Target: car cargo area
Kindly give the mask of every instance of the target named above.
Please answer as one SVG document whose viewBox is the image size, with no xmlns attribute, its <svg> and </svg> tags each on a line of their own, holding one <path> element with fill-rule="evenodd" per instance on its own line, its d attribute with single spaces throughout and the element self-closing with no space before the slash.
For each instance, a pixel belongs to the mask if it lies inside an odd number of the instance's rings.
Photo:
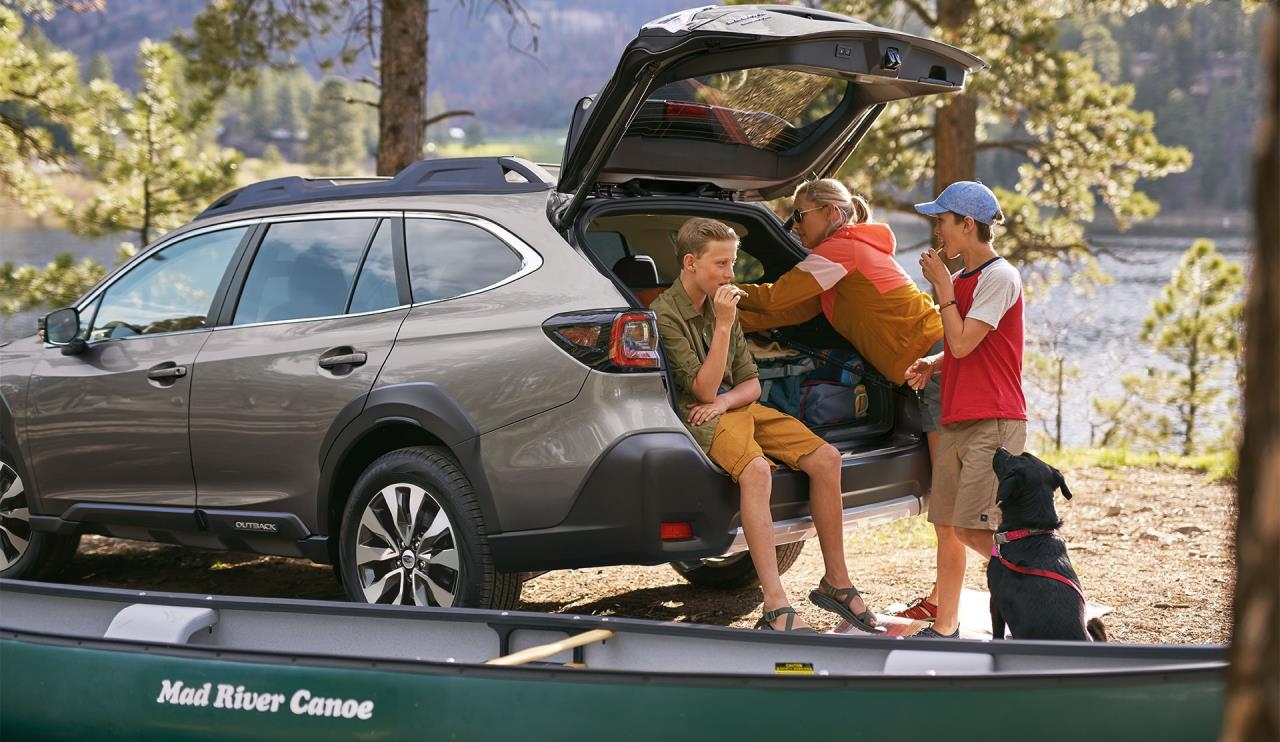
<svg viewBox="0 0 1280 742">
<path fill-rule="evenodd" d="M 848 455 L 902 444 L 921 435 L 914 392 L 885 380 L 819 313 L 816 317 L 779 317 L 780 322 L 803 320 L 797 324 L 749 333 L 748 341 L 760 372 L 761 402 L 799 418 L 816 433 Z M 586 214 L 577 236 L 586 256 L 632 298 L 633 306 L 647 308 L 680 274 L 674 239 L 681 225 L 692 216 L 712 217 L 728 223 L 741 239 L 735 271 L 735 283 L 767 283 L 777 279 L 803 257 L 803 251 L 772 214 L 760 205 L 728 203 L 714 214 L 706 213 L 707 199 L 700 199 L 694 209 L 688 200 L 646 198 L 644 204 L 602 203 Z"/>
</svg>

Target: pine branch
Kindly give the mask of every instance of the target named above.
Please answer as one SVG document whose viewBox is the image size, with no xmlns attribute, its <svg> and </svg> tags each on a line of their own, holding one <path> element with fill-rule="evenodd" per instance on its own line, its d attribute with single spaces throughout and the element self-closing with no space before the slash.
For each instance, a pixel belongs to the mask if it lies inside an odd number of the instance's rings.
<svg viewBox="0 0 1280 742">
<path fill-rule="evenodd" d="M 927 26 L 934 27 L 938 25 L 938 21 L 936 17 L 932 16 L 927 8 L 918 0 L 903 0 L 904 4 L 913 11 Z"/>
<path fill-rule="evenodd" d="M 428 127 L 438 122 L 447 118 L 463 116 L 475 116 L 475 112 L 468 110 L 457 110 L 442 113 L 425 119 L 423 123 L 424 128 Z"/>
</svg>

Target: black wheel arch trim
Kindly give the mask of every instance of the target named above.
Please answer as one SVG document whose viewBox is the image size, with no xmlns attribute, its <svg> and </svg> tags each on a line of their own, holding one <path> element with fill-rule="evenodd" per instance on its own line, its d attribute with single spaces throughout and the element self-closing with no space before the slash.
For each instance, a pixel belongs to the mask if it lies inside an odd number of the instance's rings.
<svg viewBox="0 0 1280 742">
<path fill-rule="evenodd" d="M 475 423 L 458 402 L 445 390 L 433 382 L 412 382 L 378 387 L 348 403 L 337 415 L 321 445 L 320 474 L 317 508 L 321 533 L 332 536 L 336 525 L 329 522 L 331 494 L 342 463 L 362 439 L 382 427 L 404 424 L 418 428 L 447 447 L 470 482 L 489 532 L 500 532 L 500 525 L 481 459 L 480 433 Z"/>
<path fill-rule="evenodd" d="M 7 400 L 0 394 L 0 453 L 7 453 L 9 462 L 22 479 L 30 515 L 35 515 L 43 510 L 38 488 L 25 459 L 21 448 L 18 444 L 18 435 L 15 418 Z"/>
</svg>

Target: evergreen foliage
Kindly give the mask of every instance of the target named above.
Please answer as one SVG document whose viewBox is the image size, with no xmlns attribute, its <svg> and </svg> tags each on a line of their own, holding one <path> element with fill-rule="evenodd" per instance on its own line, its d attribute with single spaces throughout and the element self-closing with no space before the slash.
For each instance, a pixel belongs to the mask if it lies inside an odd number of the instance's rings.
<svg viewBox="0 0 1280 742">
<path fill-rule="evenodd" d="M 77 262 L 72 254 L 63 252 L 42 269 L 32 265 L 18 266 L 8 261 L 0 266 L 0 315 L 9 315 L 35 308 L 54 308 L 70 305 L 108 274 L 108 270 L 96 261 L 86 258 Z M 117 264 L 123 263 L 135 254 L 133 246 L 126 243 L 117 250 Z"/>
<path fill-rule="evenodd" d="M 77 60 L 70 53 L 45 49 L 43 54 L 23 36 L 25 25 L 21 16 L 12 9 L 0 5 L 0 194 L 33 215 L 39 215 L 65 202 L 45 177 L 47 173 L 65 169 L 71 164 L 66 132 L 85 114 L 85 105 L 78 95 L 79 81 Z"/>
<path fill-rule="evenodd" d="M 170 45 L 145 40 L 139 47 L 140 92 L 132 99 L 113 83 L 96 79 L 88 87 L 94 113 L 74 130 L 77 149 L 84 161 L 99 173 L 100 189 L 85 207 L 66 211 L 72 225 L 82 233 L 95 236 L 124 231 L 136 233 L 139 246 L 148 244 L 160 232 L 183 224 L 207 201 L 232 187 L 240 155 L 230 150 L 205 152 L 195 144 L 195 134 L 207 125 L 208 109 L 200 105 L 199 95 L 185 95 L 179 88 L 182 59 Z"/>
<path fill-rule="evenodd" d="M 829 9 L 913 30 L 981 55 L 992 67 L 971 76 L 964 95 L 977 99 L 977 118 L 972 135 L 979 161 L 977 176 L 997 189 L 1008 222 L 998 243 L 1003 253 L 1025 262 L 1051 257 L 1087 255 L 1083 225 L 1093 220 L 1101 204 L 1120 227 L 1154 216 L 1158 207 L 1139 187 L 1142 183 L 1187 170 L 1192 160 L 1188 149 L 1163 145 L 1155 135 L 1153 114 L 1135 108 L 1132 85 L 1107 83 L 1089 56 L 1058 43 L 1062 20 L 1105 13 L 1129 16 L 1149 6 L 1142 0 L 1062 0 L 1029 4 L 1012 0 L 939 0 L 935 3 L 901 3 L 894 0 L 857 0 L 825 3 Z M 926 104 L 913 100 L 891 105 L 850 162 L 847 176 L 879 205 L 909 211 L 918 196 L 931 196 L 946 183 L 936 183 L 922 193 L 917 184 L 930 184 L 939 168 L 935 111 L 949 104 L 948 95 Z M 969 21 L 959 27 L 942 27 L 942 12 L 967 3 L 974 8 Z M 1006 154 L 997 171 L 989 158 L 993 153 Z M 1105 41 L 1094 35 L 1093 48 L 1105 48 Z"/>
<path fill-rule="evenodd" d="M 110 62 L 106 55 L 101 53 L 97 53 L 92 56 L 89 64 L 85 70 L 84 79 L 86 83 L 95 80 L 113 81 L 113 77 Z"/>
<path fill-rule="evenodd" d="M 344 80 L 330 77 L 322 83 L 311 109 L 307 124 L 308 138 L 304 151 L 304 160 L 318 171 L 334 175 L 349 174 L 354 164 L 361 159 L 364 151 L 361 136 L 359 111 L 345 102 L 348 95 L 348 85 Z"/>
<path fill-rule="evenodd" d="M 175 41 L 193 63 L 187 71 L 192 81 L 207 87 L 218 98 L 232 88 L 253 86 L 261 68 L 270 65 L 278 69 L 288 66 L 289 54 L 305 41 L 335 35 L 344 40 L 338 52 L 321 60 L 322 69 L 349 68 L 362 58 L 374 59 L 379 79 L 365 81 L 378 86 L 376 98 L 367 102 L 378 107 L 377 170 L 379 175 L 392 175 L 422 156 L 426 123 L 429 0 L 366 0 L 351 4 L 317 0 L 221 0 L 209 3 L 195 19 L 192 34 L 179 34 Z M 456 0 L 462 8 L 498 8 L 515 23 L 537 28 L 520 0 Z"/>
<path fill-rule="evenodd" d="M 1140 339 L 1167 362 L 1161 365 L 1149 364 L 1141 374 L 1130 374 L 1120 379 L 1125 392 L 1120 400 L 1095 400 L 1095 409 L 1109 421 L 1098 445 L 1131 444 L 1159 449 L 1175 442 L 1184 456 L 1222 445 L 1224 430 L 1212 435 L 1203 430 L 1203 416 L 1231 390 L 1230 407 L 1235 408 L 1243 305 L 1241 298 L 1244 281 L 1243 266 L 1218 254 L 1212 241 L 1201 239 L 1192 244 L 1184 254 L 1169 283 L 1162 290 L 1144 324 Z M 1228 425 L 1237 422 L 1232 414 L 1227 416 Z"/>
</svg>

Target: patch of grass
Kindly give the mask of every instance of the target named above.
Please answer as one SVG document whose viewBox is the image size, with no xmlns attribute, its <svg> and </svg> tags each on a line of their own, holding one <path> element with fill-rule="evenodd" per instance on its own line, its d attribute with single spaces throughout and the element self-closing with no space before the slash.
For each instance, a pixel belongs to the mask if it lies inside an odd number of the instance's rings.
<svg viewBox="0 0 1280 742">
<path fill-rule="evenodd" d="M 281 161 L 273 162 L 257 158 L 246 157 L 239 166 L 236 179 L 236 187 L 242 186 L 268 179 L 290 176 L 301 176 L 306 177 L 311 175 L 307 165 L 300 163 L 294 163 Z"/>
<path fill-rule="evenodd" d="M 1083 448 L 1049 452 L 1037 453 L 1040 458 L 1060 469 L 1067 469 L 1091 467 L 1105 469 L 1114 469 L 1124 467 L 1148 467 L 1165 466 L 1202 471 L 1215 480 L 1234 479 L 1237 467 L 1237 452 L 1233 450 L 1217 451 L 1187 456 L 1149 451 L 1133 451 L 1122 448 Z"/>
<path fill-rule="evenodd" d="M 937 544 L 934 530 L 923 514 L 912 517 L 877 525 L 860 527 L 849 532 L 845 537 L 857 537 L 860 547 L 903 547 L 926 546 L 932 547 Z"/>
<path fill-rule="evenodd" d="M 559 163 L 563 152 L 563 134 L 544 133 L 525 137 L 490 141 L 468 148 L 460 142 L 437 143 L 431 154 L 438 157 L 486 157 L 514 155 L 539 163 Z"/>
</svg>

